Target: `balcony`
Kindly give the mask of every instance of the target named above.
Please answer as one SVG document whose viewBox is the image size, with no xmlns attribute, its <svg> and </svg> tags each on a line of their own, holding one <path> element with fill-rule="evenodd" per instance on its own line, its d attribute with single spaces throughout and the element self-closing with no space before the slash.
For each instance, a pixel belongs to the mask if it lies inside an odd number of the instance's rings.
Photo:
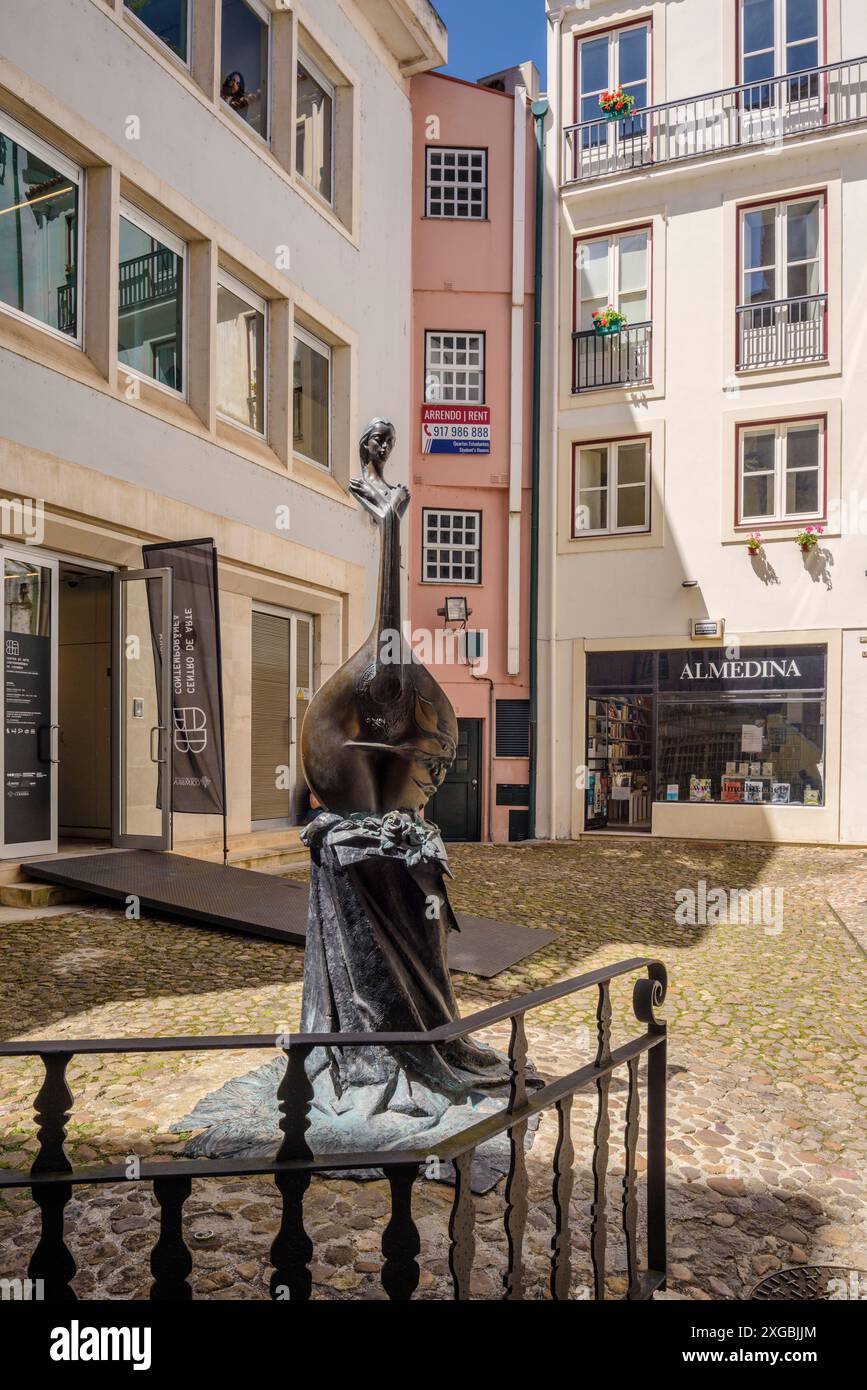
<svg viewBox="0 0 867 1390">
<path fill-rule="evenodd" d="M 743 371 L 821 361 L 827 357 L 827 293 L 792 298 L 737 306 L 737 370 Z"/>
<path fill-rule="evenodd" d="M 603 336 L 593 330 L 573 332 L 572 392 L 576 393 L 589 390 L 646 383 L 651 380 L 651 348 L 652 322 L 626 325 L 619 333 Z"/>
<path fill-rule="evenodd" d="M 123 313 L 147 308 L 153 305 L 176 297 L 178 289 L 178 259 L 172 250 L 161 247 L 143 255 L 121 262 L 119 268 L 119 311 Z"/>
<path fill-rule="evenodd" d="M 840 128 L 867 120 L 867 56 L 697 96 L 648 107 L 616 123 L 599 118 L 564 127 L 562 185 L 582 184 L 611 176 L 749 148 L 777 146 L 786 140 L 816 131 Z"/>
</svg>

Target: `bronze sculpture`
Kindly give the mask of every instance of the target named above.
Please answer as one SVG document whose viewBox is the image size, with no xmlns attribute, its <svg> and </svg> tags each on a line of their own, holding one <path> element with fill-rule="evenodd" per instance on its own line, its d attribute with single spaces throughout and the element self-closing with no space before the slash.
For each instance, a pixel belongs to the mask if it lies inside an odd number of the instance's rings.
<svg viewBox="0 0 867 1390">
<path fill-rule="evenodd" d="M 361 474 L 349 487 L 383 532 L 376 617 L 366 643 L 318 690 L 307 712 L 300 740 L 304 772 L 323 811 L 301 834 L 311 853 L 311 878 L 300 1029 L 303 1033 L 414 1032 L 432 1029 L 459 1016 L 447 962 L 447 932 L 459 929 L 444 886 L 449 864 L 438 828 L 420 815 L 454 758 L 458 726 L 449 698 L 412 651 L 401 630 L 399 528 L 410 499 L 406 486 L 388 484 L 382 472 L 396 440 L 393 425 L 375 418 L 360 437 Z M 508 1059 L 499 1052 L 469 1037 L 438 1047 L 317 1048 L 305 1062 L 314 1093 L 307 1141 L 315 1153 L 355 1152 L 441 1140 L 503 1104 L 510 1078 Z M 188 1146 L 189 1153 L 216 1155 L 268 1152 L 276 1147 L 278 1112 L 276 1095 L 285 1067 L 280 1058 L 204 1098 L 176 1128 L 209 1127 Z M 505 1169 L 506 1155 L 482 1145 L 474 1162 L 473 1185 L 484 1191 Z M 531 1069 L 528 1085 L 542 1084 Z"/>
</svg>

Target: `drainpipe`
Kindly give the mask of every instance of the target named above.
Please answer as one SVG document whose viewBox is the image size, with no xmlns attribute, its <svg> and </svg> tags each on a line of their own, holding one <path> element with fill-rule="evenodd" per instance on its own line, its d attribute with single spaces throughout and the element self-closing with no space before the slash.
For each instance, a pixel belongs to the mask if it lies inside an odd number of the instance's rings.
<svg viewBox="0 0 867 1390">
<path fill-rule="evenodd" d="M 473 664 L 470 668 L 471 675 L 475 680 L 487 682 L 489 689 L 488 712 L 488 757 L 487 780 L 487 841 L 493 844 L 493 809 L 495 789 L 494 784 L 494 750 L 495 730 L 494 721 L 495 717 L 494 708 L 494 683 L 492 679 L 479 673 Z"/>
<path fill-rule="evenodd" d="M 531 107 L 536 125 L 536 147 L 534 306 L 532 429 L 531 512 L 529 622 L 529 675 L 530 697 L 529 722 L 529 779 L 528 840 L 536 839 L 537 717 L 538 695 L 538 593 L 540 478 L 541 371 L 543 208 L 545 141 L 544 124 L 549 108 L 547 98 L 534 100 Z"/>
</svg>

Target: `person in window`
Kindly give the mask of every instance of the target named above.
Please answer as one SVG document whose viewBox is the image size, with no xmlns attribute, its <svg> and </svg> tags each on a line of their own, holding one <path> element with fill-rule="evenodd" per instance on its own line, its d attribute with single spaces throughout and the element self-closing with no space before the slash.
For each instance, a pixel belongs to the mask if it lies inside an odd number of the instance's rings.
<svg viewBox="0 0 867 1390">
<path fill-rule="evenodd" d="M 222 82 L 221 91 L 222 98 L 234 110 L 245 116 L 249 106 L 249 98 L 246 92 L 243 74 L 236 70 L 229 73 Z"/>
</svg>

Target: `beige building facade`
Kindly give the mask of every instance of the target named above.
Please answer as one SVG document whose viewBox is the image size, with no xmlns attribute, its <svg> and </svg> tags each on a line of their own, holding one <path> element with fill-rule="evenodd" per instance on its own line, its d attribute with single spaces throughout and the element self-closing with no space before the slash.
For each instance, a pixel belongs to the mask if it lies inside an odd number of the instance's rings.
<svg viewBox="0 0 867 1390">
<path fill-rule="evenodd" d="M 155 631 L 130 616 L 154 590 L 128 577 L 142 568 L 142 545 L 211 537 L 219 554 L 229 831 L 234 861 L 263 863 L 295 846 L 304 790 L 296 751 L 301 718 L 313 691 L 361 641 L 373 612 L 376 536 L 347 491 L 360 430 L 371 415 L 389 415 L 398 430 L 393 477 L 407 479 L 411 297 L 411 76 L 445 61 L 445 30 L 427 0 L 222 0 L 63 0 L 9 0 L 0 18 L 0 557 L 4 569 L 5 712 L 3 856 L 11 870 L 20 858 L 75 844 L 122 843 L 125 810 L 150 789 L 172 725 L 156 708 L 153 674 L 140 687 L 118 664 L 130 637 L 140 639 L 151 672 Z M 223 833 L 217 816 L 175 815 L 173 846 L 217 855 Z M 149 790 L 144 827 L 159 848 L 160 818 Z"/>
<path fill-rule="evenodd" d="M 711 839 L 838 843 L 867 843 L 864 731 L 867 705 L 867 480 L 863 321 L 867 306 L 861 235 L 867 201 L 867 16 L 856 0 L 733 0 L 625 5 L 614 0 L 572 6 L 548 4 L 551 122 L 547 135 L 545 444 L 541 592 L 539 833 L 561 838 L 613 831 Z"/>
</svg>

